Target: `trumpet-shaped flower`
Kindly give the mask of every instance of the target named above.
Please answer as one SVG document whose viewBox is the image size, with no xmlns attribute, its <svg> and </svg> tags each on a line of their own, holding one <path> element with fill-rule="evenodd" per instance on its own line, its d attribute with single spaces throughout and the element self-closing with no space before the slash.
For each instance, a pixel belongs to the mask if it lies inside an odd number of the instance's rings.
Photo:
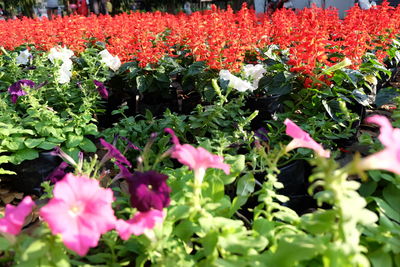
<svg viewBox="0 0 400 267">
<path fill-rule="evenodd" d="M 46 180 L 50 180 L 51 183 L 55 183 L 62 179 L 66 174 L 65 169 L 69 166 L 68 163 L 64 162 L 63 162 L 47 176 Z"/>
<path fill-rule="evenodd" d="M 11 100 L 14 104 L 16 103 L 19 96 L 22 96 L 27 94 L 26 91 L 23 90 L 23 87 L 28 87 L 32 88 L 36 85 L 35 84 L 33 81 L 29 80 L 20 80 L 15 83 L 11 85 L 8 89 L 8 91 L 11 96 Z"/>
<path fill-rule="evenodd" d="M 68 173 L 63 179 L 55 184 L 53 193 L 54 197 L 50 200 L 48 204 L 41 208 L 40 215 L 48 224 L 53 234 L 60 234 L 65 245 L 70 249 L 82 256 L 88 252 L 89 248 L 97 246 L 100 236 L 110 230 L 114 229 L 116 220 L 112 207 L 113 197 L 113 193 L 111 189 L 107 189 L 101 188 L 98 181 L 84 176 L 78 177 Z"/>
<path fill-rule="evenodd" d="M 230 73 L 228 70 L 221 70 L 219 73 L 219 75 L 220 79 L 229 81 L 229 82 L 228 86 L 233 88 L 241 92 L 250 91 L 252 91 L 256 89 L 256 88 L 252 86 L 250 82 L 243 80 Z"/>
<path fill-rule="evenodd" d="M 103 63 L 114 71 L 116 71 L 120 68 L 121 64 L 121 62 L 118 56 L 112 56 L 109 52 L 109 51 L 105 49 L 98 54 L 102 57 L 101 62 Z"/>
<path fill-rule="evenodd" d="M 55 63 L 56 60 L 60 60 L 60 61 L 64 62 L 71 59 L 70 58 L 74 55 L 74 52 L 66 47 L 57 46 L 52 48 L 51 48 L 49 53 L 48 58 L 52 63 Z"/>
<path fill-rule="evenodd" d="M 66 47 L 57 46 L 50 49 L 50 54 L 49 52 L 48 58 L 53 64 L 57 61 L 61 61 L 62 63 L 59 70 L 57 79 L 58 83 L 62 84 L 69 83 L 72 76 L 72 66 L 73 64 L 70 58 L 74 55 L 73 51 L 66 48 Z"/>
<path fill-rule="evenodd" d="M 72 62 L 70 59 L 66 59 L 62 64 L 60 67 L 59 71 L 59 75 L 58 80 L 57 78 L 58 83 L 62 84 L 69 83 L 72 76 Z"/>
<path fill-rule="evenodd" d="M 120 163 L 126 164 L 126 165 L 130 167 L 132 166 L 130 162 L 126 159 L 126 157 L 122 155 L 122 154 L 118 149 L 101 138 L 100 141 L 104 148 L 106 148 L 108 151 L 103 160 L 101 161 L 109 160 L 107 159 L 113 158 Z"/>
<path fill-rule="evenodd" d="M 146 212 L 153 208 L 159 210 L 161 210 L 169 205 L 170 201 L 170 197 L 169 195 L 171 191 L 166 182 L 169 176 L 153 171 L 148 171 L 146 172 L 136 172 L 134 173 L 126 179 L 129 185 L 129 191 L 131 195 L 131 202 L 132 206 L 136 208 L 142 212 Z"/>
<path fill-rule="evenodd" d="M 96 88 L 100 95 L 103 99 L 108 99 L 108 93 L 107 88 L 103 85 L 105 84 L 101 82 L 96 80 L 93 80 L 94 85 L 95 83 Z"/>
<path fill-rule="evenodd" d="M 252 85 L 254 88 L 258 88 L 258 85 L 260 80 L 263 76 L 266 71 L 263 66 L 264 65 L 258 64 L 256 65 L 250 64 L 243 66 L 243 70 L 246 77 L 247 78 L 251 80 L 252 80 Z"/>
<path fill-rule="evenodd" d="M 34 203 L 30 196 L 26 196 L 18 206 L 14 206 L 9 204 L 6 205 L 5 216 L 6 217 L 0 218 L 0 233 L 5 233 L 13 235 L 16 235 L 20 233 L 26 217 L 31 213 Z"/>
<path fill-rule="evenodd" d="M 366 122 L 376 124 L 380 126 L 380 135 L 377 137 L 384 146 L 384 149 L 367 157 L 362 159 L 359 165 L 363 170 L 377 169 L 386 170 L 400 175 L 400 128 L 393 128 L 390 122 L 385 116 L 376 115 L 366 118 Z"/>
<path fill-rule="evenodd" d="M 209 152 L 205 149 L 201 147 L 196 148 L 188 144 L 181 145 L 173 130 L 169 128 L 165 128 L 165 132 L 171 134 L 174 145 L 171 155 L 171 157 L 177 159 L 181 163 L 188 166 L 192 170 L 195 172 L 195 176 L 199 178 L 201 182 L 207 168 L 215 168 L 223 170 L 226 174 L 230 174 L 230 165 L 223 163 L 223 157 L 221 156 L 215 155 Z"/>
<path fill-rule="evenodd" d="M 128 240 L 131 235 L 133 234 L 138 236 L 144 233 L 146 229 L 152 230 L 158 223 L 162 223 L 165 216 L 165 212 L 158 210 L 150 210 L 146 212 L 137 212 L 131 220 L 125 221 L 120 219 L 116 223 L 116 229 L 120 236 L 124 240 Z"/>
<path fill-rule="evenodd" d="M 286 126 L 286 134 L 293 138 L 293 140 L 287 145 L 286 150 L 287 152 L 294 149 L 302 147 L 304 148 L 308 148 L 313 150 L 319 155 L 322 157 L 326 157 L 326 158 L 330 157 L 330 152 L 328 151 L 323 149 L 322 145 L 313 140 L 308 133 L 302 130 L 302 129 L 289 119 L 287 119 L 283 122 Z"/>
<path fill-rule="evenodd" d="M 32 56 L 29 52 L 29 50 L 27 49 L 22 51 L 21 51 L 17 57 L 16 58 L 16 63 L 19 65 L 28 65 L 26 64 L 30 61 L 29 60 Z"/>
</svg>

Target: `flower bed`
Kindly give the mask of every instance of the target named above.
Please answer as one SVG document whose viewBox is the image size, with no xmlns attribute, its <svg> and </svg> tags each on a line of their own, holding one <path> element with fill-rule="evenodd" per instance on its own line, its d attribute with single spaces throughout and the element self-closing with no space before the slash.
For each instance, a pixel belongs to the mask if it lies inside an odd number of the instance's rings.
<svg viewBox="0 0 400 267">
<path fill-rule="evenodd" d="M 0 66 L 0 185 L 8 194 L 13 191 L 25 193 L 21 201 L 0 197 L 7 206 L 0 221 L 0 262 L 6 266 L 105 266 L 336 266 L 399 266 L 400 211 L 398 207 L 400 165 L 399 148 L 399 89 L 389 86 L 400 60 L 398 43 L 400 9 L 393 9 L 385 3 L 366 12 L 354 7 L 342 22 L 334 10 L 306 9 L 297 13 L 287 10 L 278 11 L 271 17 L 255 17 L 254 12 L 245 8 L 237 13 L 214 9 L 189 16 L 154 13 L 138 13 L 84 18 L 75 15 L 50 21 L 28 19 L 0 22 L 1 45 Z M 370 115 L 389 102 L 394 108 L 387 116 Z M 369 130 L 379 126 L 377 143 Z M 354 144 L 363 148 L 351 155 Z"/>
</svg>

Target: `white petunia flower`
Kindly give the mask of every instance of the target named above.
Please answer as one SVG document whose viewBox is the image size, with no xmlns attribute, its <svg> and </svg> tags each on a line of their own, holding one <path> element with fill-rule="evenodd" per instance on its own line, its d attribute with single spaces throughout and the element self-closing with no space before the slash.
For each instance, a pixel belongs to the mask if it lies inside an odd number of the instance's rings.
<svg viewBox="0 0 400 267">
<path fill-rule="evenodd" d="M 58 83 L 62 84 L 69 83 L 72 76 L 72 61 L 68 59 L 64 61 L 59 70 L 59 72 Z"/>
<path fill-rule="evenodd" d="M 30 54 L 28 49 L 25 50 L 21 51 L 19 55 L 16 58 L 16 63 L 19 65 L 25 65 L 29 62 L 29 58 L 33 56 Z"/>
<path fill-rule="evenodd" d="M 57 46 L 50 49 L 50 54 L 49 52 L 48 59 L 53 63 L 55 63 L 55 60 L 60 60 L 63 62 L 70 59 L 74 54 L 74 52 L 66 47 Z"/>
<path fill-rule="evenodd" d="M 264 65 L 258 64 L 256 65 L 250 64 L 243 66 L 243 70 L 246 78 L 252 80 L 252 85 L 254 88 L 258 88 L 258 85 L 260 80 L 266 72 L 266 71 L 263 66 Z"/>
<path fill-rule="evenodd" d="M 106 49 L 102 51 L 98 54 L 102 57 L 101 62 L 103 63 L 113 70 L 113 71 L 117 71 L 120 67 L 121 66 L 121 62 L 118 56 L 112 56 L 107 49 Z"/>
<path fill-rule="evenodd" d="M 221 79 L 230 81 L 228 86 L 233 88 L 241 92 L 250 91 L 256 90 L 255 89 L 250 83 L 250 82 L 243 80 L 237 77 L 232 74 L 227 70 L 221 70 L 219 73 L 220 80 Z"/>
<path fill-rule="evenodd" d="M 62 63 L 59 70 L 57 79 L 58 83 L 62 84 L 69 83 L 72 76 L 72 66 L 73 64 L 70 58 L 74 55 L 74 52 L 66 47 L 57 46 L 50 49 L 50 54 L 49 52 L 48 58 L 53 64 L 57 61 L 61 61 Z"/>
</svg>

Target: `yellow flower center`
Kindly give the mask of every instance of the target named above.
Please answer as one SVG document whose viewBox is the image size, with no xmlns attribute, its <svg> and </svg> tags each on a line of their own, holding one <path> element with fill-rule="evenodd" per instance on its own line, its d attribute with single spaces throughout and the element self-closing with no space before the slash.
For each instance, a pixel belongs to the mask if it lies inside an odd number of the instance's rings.
<svg viewBox="0 0 400 267">
<path fill-rule="evenodd" d="M 70 215 L 72 216 L 76 216 L 80 214 L 82 210 L 83 209 L 79 206 L 75 204 L 76 205 L 72 205 L 69 210 Z"/>
</svg>

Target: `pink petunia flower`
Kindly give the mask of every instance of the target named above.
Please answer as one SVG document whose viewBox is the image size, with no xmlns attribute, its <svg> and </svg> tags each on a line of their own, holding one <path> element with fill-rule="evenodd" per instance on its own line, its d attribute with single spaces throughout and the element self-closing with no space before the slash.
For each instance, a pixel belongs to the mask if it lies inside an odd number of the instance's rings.
<svg viewBox="0 0 400 267">
<path fill-rule="evenodd" d="M 53 234 L 61 234 L 65 246 L 74 251 L 81 256 L 85 255 L 91 247 L 96 247 L 101 235 L 114 228 L 116 219 L 111 205 L 114 199 L 112 190 L 101 188 L 98 181 L 84 176 L 79 177 L 69 173 L 60 181 L 55 184 L 53 193 L 54 197 L 50 200 L 48 204 L 41 208 L 40 215 L 48 224 Z"/>
<path fill-rule="evenodd" d="M 128 240 L 132 234 L 137 236 L 143 234 L 146 229 L 152 230 L 158 223 L 162 223 L 165 216 L 165 212 L 158 210 L 151 210 L 146 212 L 137 212 L 132 219 L 126 221 L 119 219 L 116 223 L 116 229 L 120 237 L 124 240 Z"/>
<path fill-rule="evenodd" d="M 390 122 L 386 117 L 378 115 L 373 115 L 375 116 L 368 117 L 365 121 L 369 123 L 373 123 L 380 126 L 380 135 L 377 137 L 384 146 L 384 149 L 367 157 L 362 159 L 359 165 L 359 167 L 365 170 L 377 169 L 386 170 L 400 175 L 400 128 L 393 128 Z"/>
<path fill-rule="evenodd" d="M 5 233 L 13 235 L 18 235 L 20 232 L 24 223 L 25 219 L 31 212 L 34 205 L 35 205 L 30 196 L 26 196 L 18 206 L 14 206 L 9 204 L 6 205 L 5 216 L 0 219 L 0 233 Z"/>
<path fill-rule="evenodd" d="M 180 145 L 179 140 L 172 129 L 166 127 L 165 132 L 171 134 L 174 145 L 171 155 L 171 157 L 177 159 L 181 163 L 188 166 L 192 170 L 194 170 L 196 177 L 203 177 L 207 168 L 215 168 L 223 170 L 226 174 L 230 174 L 230 165 L 223 162 L 223 157 L 221 156 L 215 155 L 209 152 L 205 149 L 201 147 L 196 148 L 188 144 Z"/>
<path fill-rule="evenodd" d="M 323 157 L 329 158 L 330 157 L 330 153 L 328 150 L 324 150 L 321 144 L 317 143 L 316 141 L 312 139 L 308 133 L 302 130 L 302 129 L 289 119 L 287 119 L 283 122 L 286 126 L 286 134 L 293 138 L 293 140 L 287 145 L 286 150 L 287 152 L 300 147 L 307 148 L 314 150 L 317 154 Z"/>
</svg>

